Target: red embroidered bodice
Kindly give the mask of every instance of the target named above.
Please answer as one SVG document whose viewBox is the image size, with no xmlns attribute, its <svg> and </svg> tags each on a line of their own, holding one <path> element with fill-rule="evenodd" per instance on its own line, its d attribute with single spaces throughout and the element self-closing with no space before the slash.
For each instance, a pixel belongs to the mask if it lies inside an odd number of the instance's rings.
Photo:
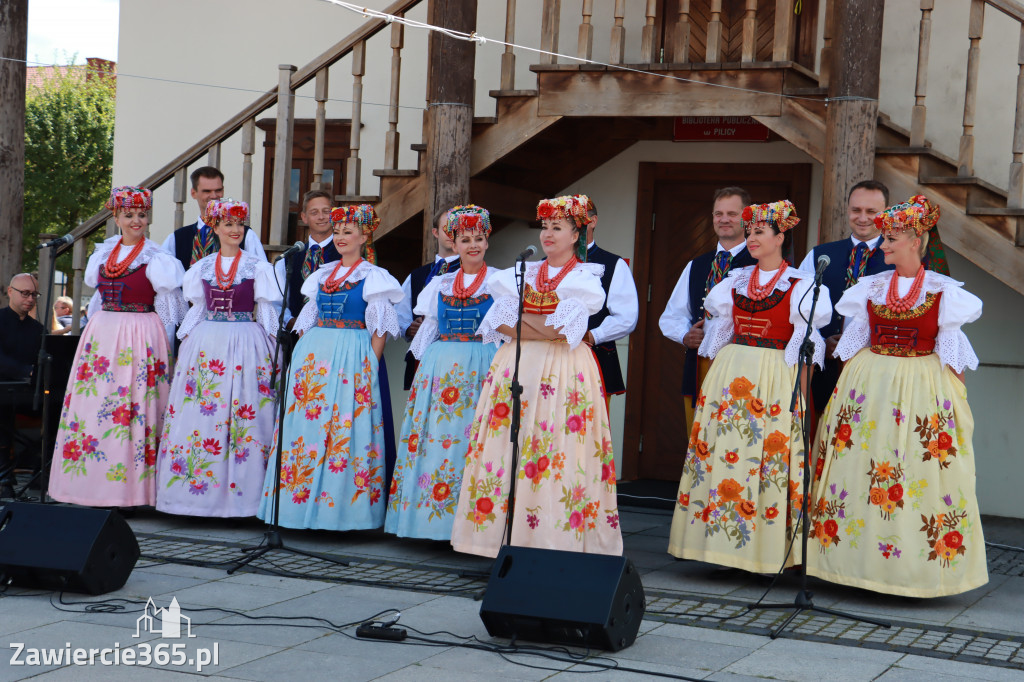
<svg viewBox="0 0 1024 682">
<path fill-rule="evenodd" d="M 790 297 L 797 279 L 790 277 L 791 286 L 785 291 L 776 290 L 765 299 L 758 301 L 748 298 L 737 290 L 733 289 L 733 312 L 734 335 L 733 344 L 784 350 L 794 332 L 794 326 L 790 321 Z"/>
<path fill-rule="evenodd" d="M 524 298 L 524 313 L 533 314 L 547 315 L 554 312 L 560 300 L 556 292 L 542 293 L 537 291 L 527 283 Z"/>
<path fill-rule="evenodd" d="M 917 307 L 903 313 L 894 313 L 885 306 L 868 301 L 868 315 L 870 327 L 870 350 L 877 354 L 904 357 L 918 357 L 930 355 L 935 350 L 935 343 L 938 332 L 938 315 L 941 292 L 927 293 L 924 302 Z"/>
<path fill-rule="evenodd" d="M 106 275 L 105 266 L 100 268 L 97 287 L 102 297 L 102 307 L 103 311 L 126 312 L 152 312 L 156 293 L 146 275 L 146 270 L 148 266 L 144 264 L 128 272 L 119 278 L 111 278 Z"/>
</svg>

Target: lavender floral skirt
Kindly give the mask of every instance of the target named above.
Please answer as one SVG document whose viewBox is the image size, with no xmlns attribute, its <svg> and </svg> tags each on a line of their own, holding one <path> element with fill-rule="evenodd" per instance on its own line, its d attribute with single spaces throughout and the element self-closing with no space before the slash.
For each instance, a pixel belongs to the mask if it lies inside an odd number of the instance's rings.
<svg viewBox="0 0 1024 682">
<path fill-rule="evenodd" d="M 56 500 L 91 506 L 131 506 L 152 505 L 155 497 L 155 468 L 159 435 L 168 394 L 169 345 L 164 327 L 156 314 L 100 311 L 86 326 L 76 353 L 63 406 L 50 475 L 49 493 Z"/>
<path fill-rule="evenodd" d="M 259 506 L 267 463 L 272 446 L 275 422 L 274 391 L 271 385 L 271 343 L 263 328 L 255 322 L 208 321 L 196 327 L 182 344 L 168 403 L 157 464 L 157 509 L 168 513 L 212 517 L 254 516 Z"/>
</svg>

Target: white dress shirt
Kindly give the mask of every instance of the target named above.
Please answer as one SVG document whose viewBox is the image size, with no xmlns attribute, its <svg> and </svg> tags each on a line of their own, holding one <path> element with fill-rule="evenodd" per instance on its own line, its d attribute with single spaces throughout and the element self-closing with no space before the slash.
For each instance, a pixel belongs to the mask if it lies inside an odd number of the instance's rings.
<svg viewBox="0 0 1024 682">
<path fill-rule="evenodd" d="M 594 338 L 594 344 L 616 341 L 627 336 L 634 331 L 637 323 L 639 310 L 637 289 L 631 272 L 624 259 L 619 258 L 615 265 L 606 300 L 609 316 L 597 327 L 590 330 Z M 589 242 L 588 249 L 592 248 L 596 242 Z"/>
<path fill-rule="evenodd" d="M 664 336 L 682 345 L 685 334 L 691 329 L 693 323 L 693 312 L 690 306 L 689 296 L 690 276 L 693 261 L 689 261 L 685 267 L 671 294 L 665 309 L 659 320 L 659 326 Z M 716 255 L 720 252 L 728 250 L 734 257 L 746 247 L 745 240 L 730 249 L 726 249 L 719 243 L 716 249 Z"/>
<path fill-rule="evenodd" d="M 283 295 L 286 276 L 285 259 L 279 257 L 274 264 L 275 275 L 280 289 Z M 333 234 L 332 234 L 322 241 L 318 242 L 311 237 L 307 237 L 307 250 L 315 244 L 320 246 L 321 249 L 325 248 L 333 239 Z M 288 302 L 284 301 L 284 321 L 286 323 L 292 319 L 292 314 L 288 307 Z"/>
<path fill-rule="evenodd" d="M 266 254 L 257 234 L 253 229 L 246 230 L 242 246 L 242 250 L 260 258 L 264 261 L 267 261 Z M 162 249 L 176 257 L 174 232 L 172 232 L 164 241 L 161 245 Z M 201 218 L 197 220 L 196 226 L 199 231 L 204 227 L 208 227 Z"/>
<path fill-rule="evenodd" d="M 411 272 L 404 280 L 401 286 L 403 293 L 403 299 L 395 307 L 398 317 L 401 336 L 405 336 L 406 332 L 413 321 L 413 309 L 417 302 L 412 300 L 411 285 Z M 457 254 L 443 258 L 450 263 L 460 257 Z M 434 263 L 442 259 L 436 253 Z"/>
<path fill-rule="evenodd" d="M 798 269 L 807 272 L 814 273 L 816 270 L 816 261 L 815 250 L 813 247 L 801 262 Z M 861 243 L 866 244 L 869 253 L 880 245 L 881 237 L 880 235 L 870 240 L 863 241 L 853 236 L 850 237 L 854 249 Z"/>
</svg>

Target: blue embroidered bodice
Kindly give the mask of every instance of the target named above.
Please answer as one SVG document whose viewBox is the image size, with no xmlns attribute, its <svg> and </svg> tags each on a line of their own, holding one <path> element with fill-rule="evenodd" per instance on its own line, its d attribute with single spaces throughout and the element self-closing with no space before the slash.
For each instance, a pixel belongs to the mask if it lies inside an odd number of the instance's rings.
<svg viewBox="0 0 1024 682">
<path fill-rule="evenodd" d="M 365 315 L 367 304 L 363 297 L 364 278 L 356 282 L 347 282 L 341 285 L 337 292 L 331 293 L 325 292 L 321 286 L 317 293 L 317 299 L 318 317 L 317 326 L 324 327 L 353 328 L 365 328 Z"/>
<path fill-rule="evenodd" d="M 466 299 L 462 299 L 438 293 L 438 329 L 441 340 L 476 341 L 481 341 L 480 337 L 475 336 L 477 329 L 493 302 L 492 296 L 485 294 Z"/>
</svg>

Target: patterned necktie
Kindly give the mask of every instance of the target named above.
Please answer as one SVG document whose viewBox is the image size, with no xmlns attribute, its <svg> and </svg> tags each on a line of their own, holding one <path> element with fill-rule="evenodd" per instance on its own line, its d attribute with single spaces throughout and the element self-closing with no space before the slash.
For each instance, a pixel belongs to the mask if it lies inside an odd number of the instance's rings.
<svg viewBox="0 0 1024 682">
<path fill-rule="evenodd" d="M 727 273 L 731 265 L 732 255 L 730 251 L 722 250 L 717 253 L 713 262 L 711 270 L 706 281 L 705 297 L 715 285 L 721 282 Z"/>
<path fill-rule="evenodd" d="M 193 243 L 190 266 L 210 254 L 213 246 L 212 231 L 209 227 L 204 224 L 196 233 Z"/>
<path fill-rule="evenodd" d="M 316 271 L 323 263 L 323 258 L 322 249 L 319 244 L 313 244 L 307 251 L 302 265 L 301 272 L 304 281 L 311 273 Z"/>
<path fill-rule="evenodd" d="M 424 283 L 424 286 L 432 280 L 435 276 L 439 276 L 447 273 L 450 265 L 446 259 L 438 259 L 433 265 Z"/>
<path fill-rule="evenodd" d="M 853 286 L 865 274 L 868 261 L 873 253 L 873 250 L 868 251 L 867 244 L 863 242 L 859 242 L 857 246 L 851 253 L 850 261 L 847 269 L 846 280 L 846 288 Z"/>
</svg>

